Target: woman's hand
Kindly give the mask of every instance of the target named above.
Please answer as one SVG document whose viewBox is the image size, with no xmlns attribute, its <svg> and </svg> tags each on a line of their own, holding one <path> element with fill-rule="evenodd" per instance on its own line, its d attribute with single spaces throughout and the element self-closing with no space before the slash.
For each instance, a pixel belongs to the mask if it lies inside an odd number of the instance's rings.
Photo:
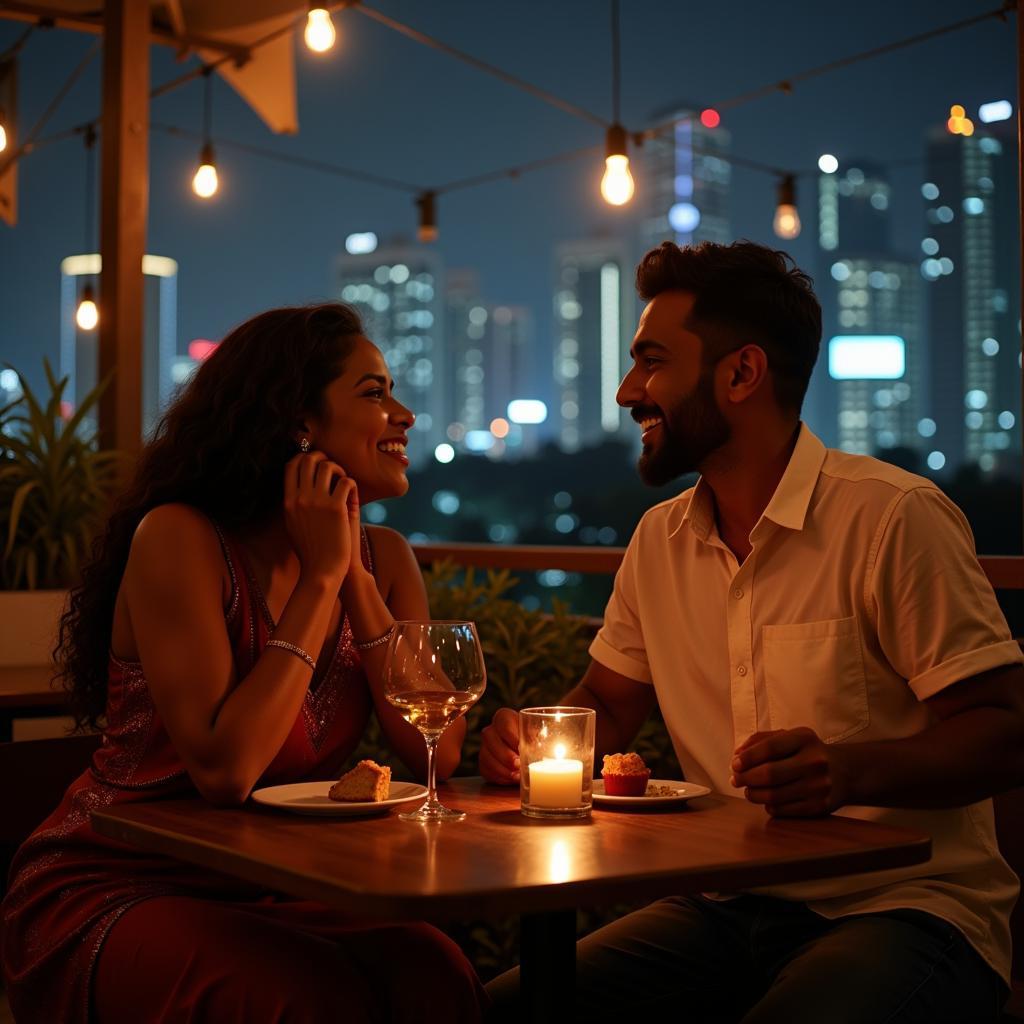
<svg viewBox="0 0 1024 1024">
<path fill-rule="evenodd" d="M 287 465 L 285 471 L 284 508 L 286 529 L 300 561 L 302 575 L 310 578 L 326 580 L 336 586 L 344 580 L 353 561 L 359 562 L 359 506 L 355 483 L 346 476 L 343 469 L 320 452 L 297 454 Z"/>
</svg>

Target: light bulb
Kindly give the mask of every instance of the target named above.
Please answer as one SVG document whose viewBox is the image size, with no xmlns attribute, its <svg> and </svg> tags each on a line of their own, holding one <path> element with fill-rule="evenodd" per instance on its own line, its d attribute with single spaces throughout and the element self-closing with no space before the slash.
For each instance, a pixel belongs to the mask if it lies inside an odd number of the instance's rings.
<svg viewBox="0 0 1024 1024">
<path fill-rule="evenodd" d="M 96 328 L 99 318 L 98 309 L 94 300 L 92 288 L 88 285 L 82 290 L 81 299 L 76 311 L 76 323 L 81 330 L 90 331 Z"/>
<path fill-rule="evenodd" d="M 634 181 L 630 171 L 628 155 L 616 154 L 606 157 L 606 169 L 601 181 L 601 193 L 606 202 L 615 206 L 620 206 L 630 201 L 634 194 L 635 188 Z"/>
<path fill-rule="evenodd" d="M 206 143 L 203 147 L 199 160 L 199 165 L 194 175 L 192 183 L 193 190 L 196 195 L 205 199 L 212 197 L 218 190 L 219 184 L 212 144 Z"/>
<path fill-rule="evenodd" d="M 794 239 L 800 234 L 801 224 L 796 203 L 796 190 L 795 175 L 788 174 L 782 177 L 777 188 L 777 204 L 773 221 L 773 230 L 778 237 L 785 239 Z"/>
<path fill-rule="evenodd" d="M 431 191 L 426 191 L 416 198 L 415 202 L 419 212 L 419 221 L 417 233 L 418 240 L 422 243 L 427 244 L 437 241 L 438 235 L 435 204 L 435 193 Z"/>
<path fill-rule="evenodd" d="M 0 152 L 4 151 L 7 146 L 7 133 L 4 125 L 0 122 Z"/>
<path fill-rule="evenodd" d="M 319 7 L 312 7 L 308 14 L 304 35 L 304 39 L 307 46 L 312 52 L 321 53 L 326 52 L 334 46 L 336 39 L 336 32 L 330 14 L 326 9 Z"/>
<path fill-rule="evenodd" d="M 773 222 L 774 233 L 779 237 L 785 239 L 792 239 L 799 236 L 801 229 L 801 224 L 797 208 L 790 204 L 779 204 L 776 209 Z"/>
<path fill-rule="evenodd" d="M 211 198 L 218 190 L 218 178 L 216 168 L 213 164 L 201 164 L 195 173 L 192 184 L 193 190 L 198 197 L 205 198 Z"/>
</svg>

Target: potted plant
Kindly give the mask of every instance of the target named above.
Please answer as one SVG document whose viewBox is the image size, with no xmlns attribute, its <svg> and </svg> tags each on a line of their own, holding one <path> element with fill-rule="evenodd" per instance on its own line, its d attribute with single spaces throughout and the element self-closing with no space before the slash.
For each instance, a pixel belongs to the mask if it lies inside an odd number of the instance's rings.
<svg viewBox="0 0 1024 1024">
<path fill-rule="evenodd" d="M 69 586 L 73 584 L 117 485 L 122 455 L 112 451 L 100 451 L 87 417 L 97 404 L 103 384 L 92 390 L 73 413 L 64 415 L 68 407 L 63 397 L 69 378 L 56 378 L 48 361 L 43 361 L 49 393 L 44 402 L 35 395 L 22 375 L 18 374 L 22 395 L 0 410 L 0 665 L 37 665 L 50 663 L 56 636 L 56 628 Z"/>
</svg>

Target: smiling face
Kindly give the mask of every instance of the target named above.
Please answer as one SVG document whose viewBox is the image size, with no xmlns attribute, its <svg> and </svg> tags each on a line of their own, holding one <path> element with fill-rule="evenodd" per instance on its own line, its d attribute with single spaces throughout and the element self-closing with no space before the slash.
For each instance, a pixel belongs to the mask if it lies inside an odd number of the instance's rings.
<svg viewBox="0 0 1024 1024">
<path fill-rule="evenodd" d="M 403 495 L 409 489 L 406 474 L 409 461 L 405 453 L 408 432 L 415 419 L 414 414 L 394 398 L 393 381 L 381 352 L 366 338 L 360 335 L 356 338 L 343 370 L 324 390 L 322 413 L 318 416 L 307 416 L 305 424 L 312 448 L 323 452 L 342 467 L 357 484 L 361 503 Z"/>
<path fill-rule="evenodd" d="M 630 352 L 633 364 L 621 383 L 617 397 L 619 404 L 630 409 L 632 416 L 642 429 L 643 450 L 638 463 L 638 471 L 646 484 L 660 486 L 683 474 L 699 470 L 707 458 L 731 439 L 732 429 L 715 399 L 715 368 L 702 365 L 702 339 L 684 326 L 695 302 L 692 294 L 679 291 L 666 291 L 656 296 L 644 309 Z"/>
</svg>

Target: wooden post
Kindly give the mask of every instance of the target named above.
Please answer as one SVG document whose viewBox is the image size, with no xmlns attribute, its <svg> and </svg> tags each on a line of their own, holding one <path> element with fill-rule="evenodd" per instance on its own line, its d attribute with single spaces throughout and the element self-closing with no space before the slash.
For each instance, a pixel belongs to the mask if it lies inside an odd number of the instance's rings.
<svg viewBox="0 0 1024 1024">
<path fill-rule="evenodd" d="M 99 367 L 100 380 L 114 374 L 98 409 L 101 445 L 135 453 L 141 448 L 144 284 L 142 269 L 148 209 L 148 158 L 150 5 L 148 0 L 107 0 L 104 9 L 104 70 L 103 74 L 101 202 L 101 251 Z"/>
</svg>

